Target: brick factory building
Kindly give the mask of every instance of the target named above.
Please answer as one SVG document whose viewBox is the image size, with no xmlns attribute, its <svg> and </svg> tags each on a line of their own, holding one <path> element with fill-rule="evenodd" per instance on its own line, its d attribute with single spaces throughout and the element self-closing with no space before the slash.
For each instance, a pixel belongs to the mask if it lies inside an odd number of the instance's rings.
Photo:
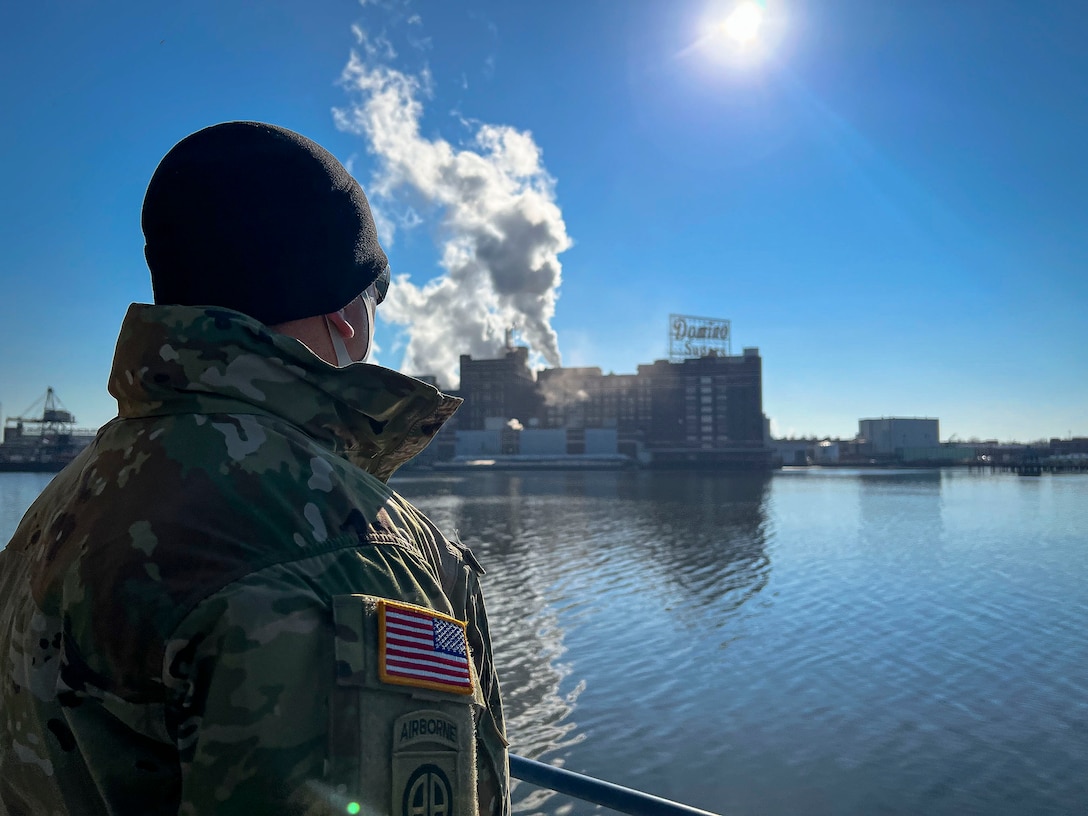
<svg viewBox="0 0 1088 816">
<path fill-rule="evenodd" d="M 445 437 L 436 452 L 442 458 L 488 455 L 504 456 L 514 452 L 568 456 L 605 455 L 609 449 L 648 466 L 667 467 L 770 468 L 770 452 L 766 444 L 762 399 L 762 362 L 757 348 L 746 348 L 741 355 L 720 354 L 673 362 L 662 360 L 639 366 L 637 374 L 605 374 L 597 367 L 544 369 L 535 378 L 528 364 L 528 349 L 508 347 L 502 358 L 478 361 L 462 354 L 460 395 L 466 402 L 439 438 Z"/>
</svg>

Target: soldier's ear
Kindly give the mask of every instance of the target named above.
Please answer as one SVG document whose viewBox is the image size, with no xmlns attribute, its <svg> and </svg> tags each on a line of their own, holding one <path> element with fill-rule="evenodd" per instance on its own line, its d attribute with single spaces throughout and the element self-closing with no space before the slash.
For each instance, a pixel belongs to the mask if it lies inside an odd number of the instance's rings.
<svg viewBox="0 0 1088 816">
<path fill-rule="evenodd" d="M 343 310 L 339 310 L 325 315 L 330 325 L 332 325 L 345 340 L 353 338 L 355 334 L 355 329 L 347 320 Z"/>
</svg>

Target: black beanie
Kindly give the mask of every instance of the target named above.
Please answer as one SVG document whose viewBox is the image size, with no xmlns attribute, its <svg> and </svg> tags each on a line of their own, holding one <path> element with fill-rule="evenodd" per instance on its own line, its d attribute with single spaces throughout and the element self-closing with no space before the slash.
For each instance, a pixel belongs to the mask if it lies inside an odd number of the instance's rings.
<svg viewBox="0 0 1088 816">
<path fill-rule="evenodd" d="M 142 214 L 145 249 L 156 304 L 220 306 L 240 311 L 268 325 L 332 312 L 346 305 L 380 275 L 388 261 L 378 242 L 370 207 L 361 187 L 329 152 L 305 136 L 280 127 L 256 122 L 230 122 L 209 127 L 185 138 L 171 149 L 157 167 L 146 192 Z"/>
</svg>

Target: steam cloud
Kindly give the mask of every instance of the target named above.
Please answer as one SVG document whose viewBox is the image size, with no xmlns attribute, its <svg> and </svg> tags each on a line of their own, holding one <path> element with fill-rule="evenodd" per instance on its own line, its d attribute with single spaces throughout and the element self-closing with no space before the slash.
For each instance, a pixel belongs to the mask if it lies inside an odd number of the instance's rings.
<svg viewBox="0 0 1088 816">
<path fill-rule="evenodd" d="M 592 371 L 596 377 L 600 377 L 600 370 L 595 368 L 589 369 L 562 369 L 548 372 L 546 379 L 542 377 L 538 383 L 546 405 L 557 407 L 565 407 L 589 401 L 589 395 L 585 388 L 588 377 L 585 371 Z"/>
<path fill-rule="evenodd" d="M 478 125 L 471 148 L 456 148 L 443 139 L 430 140 L 420 135 L 421 95 L 426 93 L 429 76 L 415 77 L 374 62 L 374 48 L 361 41 L 368 56 L 353 52 L 342 76 L 352 98 L 350 106 L 333 111 L 337 127 L 364 137 L 380 165 L 367 191 L 391 202 L 398 193 L 420 198 L 440 213 L 441 275 L 421 286 L 414 285 L 406 275 L 397 275 L 381 311 L 383 318 L 407 327 L 408 340 L 401 368 L 412 374 L 434 374 L 444 387 L 457 387 L 460 353 L 482 358 L 499 356 L 504 348 L 506 329 L 515 325 L 521 340 L 531 347 L 531 364 L 561 365 L 558 339 L 551 325 L 562 274 L 558 254 L 571 246 L 561 212 L 555 202 L 554 181 L 542 166 L 541 153 L 530 134 L 506 126 Z M 392 226 L 386 213 L 384 228 Z"/>
</svg>

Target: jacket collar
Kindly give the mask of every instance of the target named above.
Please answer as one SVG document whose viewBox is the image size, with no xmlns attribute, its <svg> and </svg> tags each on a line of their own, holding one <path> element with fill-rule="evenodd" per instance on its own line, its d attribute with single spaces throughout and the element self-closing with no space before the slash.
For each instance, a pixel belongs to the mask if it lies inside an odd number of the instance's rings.
<svg viewBox="0 0 1088 816">
<path fill-rule="evenodd" d="M 339 368 L 327 364 L 296 339 L 277 333 L 242 313 L 216 307 L 157 306 L 132 303 L 122 325 L 109 384 L 110 393 L 118 400 L 120 418 L 219 413 L 264 415 L 284 420 L 307 434 L 324 447 L 385 481 L 402 464 L 420 452 L 463 401 L 442 393 L 433 386 L 384 367 L 362 363 Z"/>
</svg>

